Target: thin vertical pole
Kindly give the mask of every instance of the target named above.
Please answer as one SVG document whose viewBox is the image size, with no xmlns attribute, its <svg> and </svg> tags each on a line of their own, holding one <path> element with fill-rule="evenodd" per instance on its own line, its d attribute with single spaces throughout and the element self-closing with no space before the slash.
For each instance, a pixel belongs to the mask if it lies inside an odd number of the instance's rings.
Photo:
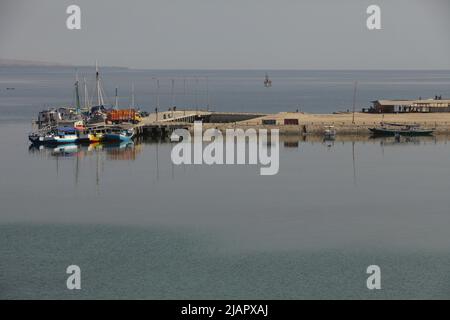
<svg viewBox="0 0 450 320">
<path fill-rule="evenodd" d="M 80 101 L 79 86 L 78 69 L 76 72 L 75 93 L 76 97 L 76 113 L 79 114 L 80 114 L 81 105 Z"/>
<path fill-rule="evenodd" d="M 89 109 L 89 99 L 87 86 L 86 77 L 83 77 L 84 87 L 84 105 L 85 109 Z"/>
<path fill-rule="evenodd" d="M 115 91 L 115 109 L 118 110 L 118 89 L 116 86 Z"/>
<path fill-rule="evenodd" d="M 356 99 L 357 89 L 358 81 L 355 81 L 354 89 L 353 104 L 353 108 L 352 123 L 355 124 L 355 117 L 356 103 Z"/>
<path fill-rule="evenodd" d="M 132 82 L 132 89 L 131 87 L 132 91 L 132 96 L 131 107 L 134 108 L 135 106 L 135 95 L 134 86 L 134 82 Z"/>
<path fill-rule="evenodd" d="M 156 79 L 157 89 L 157 104 L 156 102 L 158 110 L 160 109 L 159 102 L 159 92 L 160 84 L 159 79 Z"/>
<path fill-rule="evenodd" d="M 207 111 L 209 111 L 210 105 L 209 89 L 209 78 L 207 75 L 206 80 L 206 85 L 207 93 L 206 91 L 207 97 Z"/>
<path fill-rule="evenodd" d="M 99 77 L 98 63 L 96 60 L 96 81 L 97 101 L 97 105 L 100 106 L 101 104 L 101 94 L 100 90 Z"/>
<path fill-rule="evenodd" d="M 352 155 L 353 171 L 353 178 L 354 186 L 358 185 L 357 184 L 356 173 L 356 165 L 355 148 L 355 141 L 353 141 L 352 144 Z"/>
<path fill-rule="evenodd" d="M 187 97 L 186 98 L 187 94 L 187 85 L 186 81 L 187 81 L 185 77 L 183 80 L 183 85 L 184 89 L 183 96 L 184 96 L 183 98 L 185 106 L 185 108 L 186 108 L 188 104 Z"/>
<path fill-rule="evenodd" d="M 175 80 L 173 79 L 171 79 L 171 106 L 174 107 L 175 105 Z"/>
<path fill-rule="evenodd" d="M 198 91 L 198 83 L 199 81 L 197 77 L 195 77 L 195 95 L 194 93 L 195 99 L 194 97 L 195 103 L 196 111 L 198 111 L 198 95 L 197 97 Z"/>
</svg>

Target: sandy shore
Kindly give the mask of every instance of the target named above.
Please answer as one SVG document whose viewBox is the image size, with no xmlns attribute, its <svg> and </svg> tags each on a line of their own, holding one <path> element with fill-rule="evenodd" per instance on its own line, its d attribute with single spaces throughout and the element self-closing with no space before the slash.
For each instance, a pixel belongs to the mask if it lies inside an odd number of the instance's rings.
<svg viewBox="0 0 450 320">
<path fill-rule="evenodd" d="M 387 122 L 407 124 L 419 124 L 425 128 L 435 128 L 437 134 L 446 134 L 450 133 L 450 113 L 415 113 L 393 114 L 379 114 L 355 113 L 353 123 L 353 117 L 352 113 L 333 114 L 316 114 L 283 112 L 249 120 L 234 123 L 220 124 L 205 124 L 205 127 L 214 127 L 221 129 L 239 127 L 244 129 L 248 127 L 267 128 L 280 128 L 280 133 L 289 134 L 321 134 L 324 130 L 324 126 L 335 126 L 336 130 L 338 134 L 369 134 L 368 128 L 380 125 L 380 122 Z M 300 125 L 284 125 L 284 119 L 298 119 Z M 271 119 L 276 120 L 276 125 L 262 125 L 263 119 Z"/>
</svg>

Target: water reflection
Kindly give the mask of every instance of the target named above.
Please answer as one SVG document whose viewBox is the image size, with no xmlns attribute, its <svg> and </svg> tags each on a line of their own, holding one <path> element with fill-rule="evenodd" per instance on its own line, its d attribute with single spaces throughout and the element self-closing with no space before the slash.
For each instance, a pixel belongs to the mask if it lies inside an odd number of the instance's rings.
<svg viewBox="0 0 450 320">
<path fill-rule="evenodd" d="M 78 185 L 80 173 L 80 162 L 85 159 L 95 157 L 95 177 L 97 193 L 99 194 L 101 178 L 105 161 L 134 161 L 142 150 L 142 146 L 139 144 L 137 145 L 132 142 L 124 142 L 122 143 L 109 143 L 105 144 L 101 143 L 95 143 L 87 145 L 71 144 L 56 146 L 30 145 L 29 150 L 30 154 L 50 159 L 54 159 L 56 162 L 56 176 L 59 177 L 60 173 L 60 161 L 67 159 L 73 159 L 74 173 L 74 181 L 75 185 Z"/>
<path fill-rule="evenodd" d="M 147 176 L 155 182 L 159 182 L 161 178 L 165 180 L 175 180 L 176 175 L 186 175 L 187 165 L 175 166 L 170 159 L 170 153 L 174 144 L 168 139 L 161 139 L 141 138 L 133 142 L 127 142 L 119 144 L 110 144 L 96 143 L 88 145 L 81 145 L 71 144 L 54 147 L 36 146 L 29 146 L 29 154 L 37 157 L 55 162 L 56 178 L 73 170 L 73 184 L 78 185 L 80 177 L 84 172 L 89 178 L 95 177 L 95 184 L 99 193 L 104 170 L 109 167 L 115 172 L 107 173 L 107 177 L 111 175 L 122 175 L 131 166 L 113 165 L 117 163 L 135 162 L 140 158 L 144 159 L 137 164 L 133 164 L 132 169 Z M 280 153 L 281 170 L 295 167 L 300 169 L 306 167 L 304 157 L 322 157 L 321 152 L 327 152 L 326 158 L 331 158 L 331 163 L 340 159 L 344 156 L 351 165 L 351 170 L 349 174 L 352 178 L 354 187 L 357 187 L 358 161 L 363 163 L 368 150 L 362 150 L 365 144 L 372 145 L 371 149 L 378 150 L 384 158 L 385 148 L 391 147 L 416 146 L 441 143 L 447 143 L 448 136 L 400 137 L 385 137 L 373 138 L 369 136 L 338 136 L 332 139 L 325 139 L 320 136 L 288 136 L 279 136 L 281 144 Z M 308 170 L 315 170 L 314 166 L 308 166 Z M 209 174 L 206 168 L 210 166 L 204 166 L 206 174 Z M 193 169 L 199 174 L 199 169 Z"/>
<path fill-rule="evenodd" d="M 167 145 L 174 144 L 169 139 L 141 138 L 134 142 L 112 143 L 95 143 L 87 145 L 70 144 L 58 146 L 41 146 L 30 145 L 29 150 L 29 154 L 39 154 L 51 157 L 84 157 L 95 154 L 97 152 L 104 153 L 108 156 L 108 160 L 136 160 L 137 155 L 141 152 L 144 145 L 157 145 L 162 144 Z M 343 144 L 352 142 L 353 148 L 355 143 L 377 143 L 381 146 L 417 145 L 442 142 L 448 142 L 448 136 L 443 136 L 389 137 L 355 136 L 342 136 L 335 138 L 325 138 L 318 136 L 280 136 L 280 140 L 285 149 L 300 148 L 302 143 L 321 144 L 331 149 L 337 143 Z M 270 146 L 270 140 L 267 145 Z"/>
<path fill-rule="evenodd" d="M 406 136 L 394 136 L 396 137 L 370 138 L 377 141 L 380 141 L 380 146 L 399 145 L 414 144 L 419 145 L 425 143 L 437 143 L 438 139 L 437 137 L 433 136 L 421 136 L 423 137 L 415 136 L 410 137 Z"/>
<path fill-rule="evenodd" d="M 110 144 L 94 143 L 89 145 L 69 144 L 57 146 L 31 145 L 29 148 L 29 154 L 38 154 L 50 157 L 76 157 L 83 158 L 87 156 L 91 156 L 98 152 L 105 153 L 109 160 L 135 160 L 140 148 L 136 148 L 134 142 L 125 142 L 118 144 Z"/>
</svg>

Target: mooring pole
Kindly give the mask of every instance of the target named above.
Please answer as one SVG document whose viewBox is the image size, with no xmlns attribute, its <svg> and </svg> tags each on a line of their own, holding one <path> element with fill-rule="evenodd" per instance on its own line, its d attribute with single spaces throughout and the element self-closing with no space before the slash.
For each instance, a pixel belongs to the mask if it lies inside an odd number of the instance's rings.
<svg viewBox="0 0 450 320">
<path fill-rule="evenodd" d="M 353 110 L 352 119 L 352 123 L 355 124 L 355 117 L 356 103 L 356 99 L 357 89 L 358 81 L 355 81 L 354 89 L 353 104 Z"/>
</svg>

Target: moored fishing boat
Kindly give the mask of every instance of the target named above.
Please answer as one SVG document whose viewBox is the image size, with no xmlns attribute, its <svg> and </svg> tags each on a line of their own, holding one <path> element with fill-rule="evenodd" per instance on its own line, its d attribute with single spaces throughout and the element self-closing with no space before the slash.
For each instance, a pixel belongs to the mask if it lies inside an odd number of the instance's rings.
<svg viewBox="0 0 450 320">
<path fill-rule="evenodd" d="M 100 132 L 93 130 L 81 130 L 83 131 L 78 131 L 78 138 L 77 142 L 83 144 L 87 144 L 99 142 L 102 140 L 103 136 L 104 135 Z"/>
<path fill-rule="evenodd" d="M 95 132 L 93 132 L 88 134 L 89 142 L 92 143 L 100 142 L 103 138 L 104 135 L 101 133 Z"/>
<path fill-rule="evenodd" d="M 107 142 L 127 142 L 131 141 L 134 136 L 134 130 L 130 129 L 115 128 L 111 128 L 106 131 L 102 138 L 102 141 Z"/>
<path fill-rule="evenodd" d="M 75 128 L 66 127 L 57 128 L 52 130 L 34 133 L 29 135 L 29 140 L 34 144 L 55 145 L 76 143 L 78 140 L 78 136 Z"/>
<path fill-rule="evenodd" d="M 405 124 L 385 123 L 381 123 L 380 127 L 369 128 L 373 135 L 380 136 L 424 136 L 433 134 L 434 129 L 429 129 L 421 128 L 421 126 L 417 124 Z"/>
</svg>

